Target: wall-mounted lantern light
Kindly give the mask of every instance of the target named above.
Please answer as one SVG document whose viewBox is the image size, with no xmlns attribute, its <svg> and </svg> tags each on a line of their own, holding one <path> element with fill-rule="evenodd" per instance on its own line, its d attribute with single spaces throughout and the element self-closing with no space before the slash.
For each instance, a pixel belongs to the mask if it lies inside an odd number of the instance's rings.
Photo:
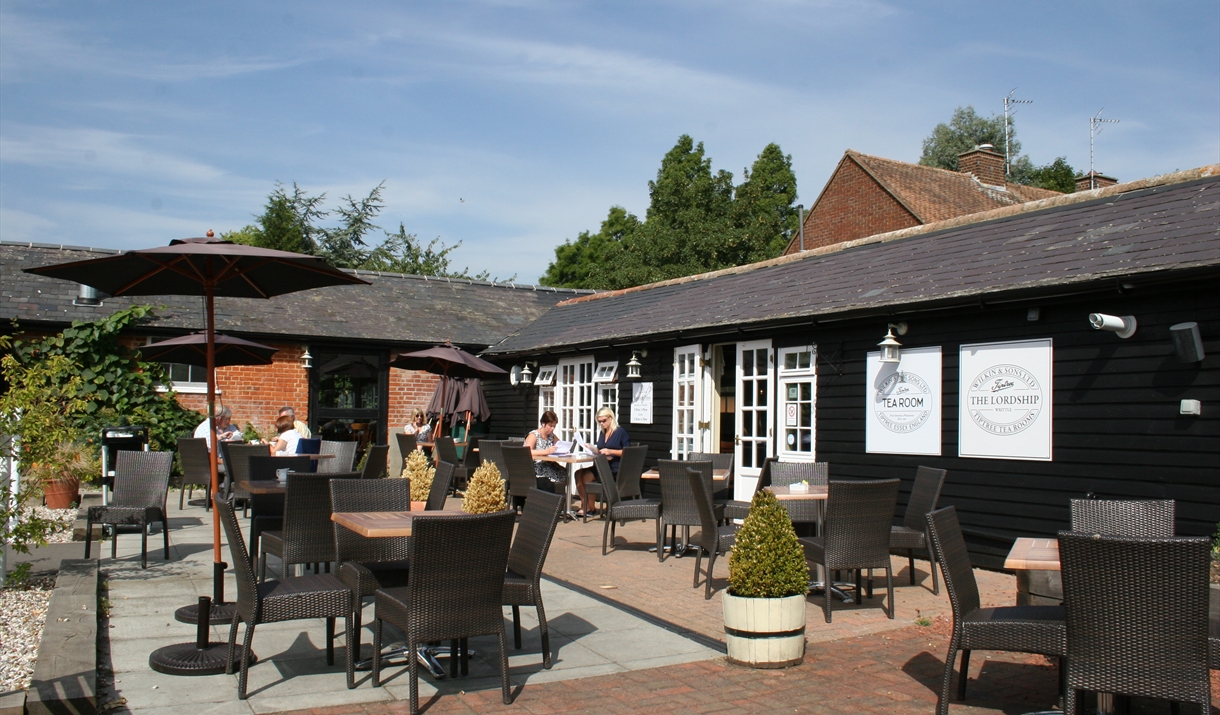
<svg viewBox="0 0 1220 715">
<path fill-rule="evenodd" d="M 646 350 L 633 351 L 631 359 L 626 363 L 627 371 L 626 379 L 640 379 L 642 364 L 639 358 L 648 356 Z"/>
<path fill-rule="evenodd" d="M 1199 362 L 1204 359 L 1205 354 L 1197 322 L 1191 321 L 1172 325 L 1170 329 L 1178 357 L 1184 362 L 1190 363 Z"/>
<path fill-rule="evenodd" d="M 908 329 L 907 323 L 903 322 L 889 324 L 886 336 L 878 345 L 880 349 L 880 362 L 885 363 L 900 363 L 900 351 L 901 345 L 896 339 L 894 334 L 896 331 L 898 335 L 905 335 Z"/>
<path fill-rule="evenodd" d="M 1089 322 L 1094 329 L 1107 331 L 1116 333 L 1119 338 L 1125 339 L 1134 335 L 1137 327 L 1136 317 L 1132 316 L 1114 316 L 1097 313 L 1091 313 L 1088 318 Z"/>
<path fill-rule="evenodd" d="M 534 377 L 534 373 L 531 368 L 531 364 L 527 362 L 522 365 L 515 365 L 510 369 L 509 376 L 510 384 L 515 387 L 524 385 L 527 386 L 533 384 Z"/>
<path fill-rule="evenodd" d="M 519 383 L 525 385 L 531 385 L 533 382 L 533 372 L 530 364 L 528 362 L 524 364 L 520 373 Z"/>
<path fill-rule="evenodd" d="M 306 350 L 302 356 L 302 365 L 305 370 L 308 370 L 312 368 L 312 356 L 307 347 Z"/>
</svg>

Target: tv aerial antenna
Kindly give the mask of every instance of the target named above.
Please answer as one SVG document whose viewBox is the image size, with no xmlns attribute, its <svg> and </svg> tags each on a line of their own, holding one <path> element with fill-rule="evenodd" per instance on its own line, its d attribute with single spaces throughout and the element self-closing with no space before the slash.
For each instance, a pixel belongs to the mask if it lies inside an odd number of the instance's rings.
<svg viewBox="0 0 1220 715">
<path fill-rule="evenodd" d="M 1031 104 L 1033 100 L 1018 100 L 1013 97 L 1017 88 L 1013 88 L 1003 100 L 1004 108 L 1005 155 L 1005 178 L 1009 175 L 1011 167 L 1009 146 L 1011 141 L 1011 130 L 1010 117 L 1016 113 L 1015 105 L 1026 104 Z"/>
<path fill-rule="evenodd" d="M 1106 123 L 1119 123 L 1119 119 L 1104 119 L 1100 117 L 1104 110 L 1104 106 L 1096 115 L 1090 118 L 1090 168 L 1089 175 L 1090 183 L 1089 188 L 1093 189 L 1097 188 L 1096 175 L 1094 169 L 1094 142 L 1097 135 L 1100 134 Z"/>
</svg>

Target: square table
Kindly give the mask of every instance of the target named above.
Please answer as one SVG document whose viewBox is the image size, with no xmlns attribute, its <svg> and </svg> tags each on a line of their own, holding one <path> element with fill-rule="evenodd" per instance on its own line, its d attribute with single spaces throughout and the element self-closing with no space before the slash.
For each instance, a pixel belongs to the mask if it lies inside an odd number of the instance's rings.
<svg viewBox="0 0 1220 715">
<path fill-rule="evenodd" d="M 367 538 L 411 537 L 413 520 L 417 516 L 441 517 L 464 515 L 462 511 L 426 511 L 422 509 L 404 512 L 333 512 L 330 518 L 333 522 Z M 423 502 L 412 502 L 412 509 L 417 504 L 423 505 Z"/>
</svg>

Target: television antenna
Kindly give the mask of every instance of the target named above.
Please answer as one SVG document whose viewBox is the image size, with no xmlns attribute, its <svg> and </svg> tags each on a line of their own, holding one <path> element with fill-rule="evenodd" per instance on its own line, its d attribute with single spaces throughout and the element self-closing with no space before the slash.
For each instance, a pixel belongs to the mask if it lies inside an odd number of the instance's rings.
<svg viewBox="0 0 1220 715">
<path fill-rule="evenodd" d="M 1090 184 L 1089 188 L 1093 189 L 1097 188 L 1096 175 L 1094 169 L 1094 141 L 1096 136 L 1101 133 L 1104 124 L 1109 123 L 1119 123 L 1119 119 L 1104 119 L 1100 117 L 1104 110 L 1104 106 L 1096 115 L 1090 118 L 1090 169 L 1089 174 Z"/>
<path fill-rule="evenodd" d="M 1010 117 L 1016 113 L 1015 105 L 1032 103 L 1032 100 L 1019 100 L 1012 98 L 1017 88 L 1013 88 L 1003 100 L 1004 108 L 1005 155 L 1005 176 L 1007 177 L 1010 172 L 1010 152 L 1009 147 L 1011 139 L 1011 132 Z"/>
</svg>

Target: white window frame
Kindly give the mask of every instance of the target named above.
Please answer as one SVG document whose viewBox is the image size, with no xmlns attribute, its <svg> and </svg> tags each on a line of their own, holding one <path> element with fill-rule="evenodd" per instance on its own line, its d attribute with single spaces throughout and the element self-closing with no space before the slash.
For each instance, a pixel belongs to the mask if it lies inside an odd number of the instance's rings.
<svg viewBox="0 0 1220 715">
<path fill-rule="evenodd" d="M 596 385 L 596 409 L 599 411 L 604 408 L 608 408 L 618 417 L 618 405 L 619 387 L 618 383 L 602 383 Z"/>
<path fill-rule="evenodd" d="M 537 376 L 534 381 L 534 384 L 539 387 L 554 386 L 557 370 L 556 364 L 539 367 Z"/>
<path fill-rule="evenodd" d="M 543 413 L 549 410 L 555 411 L 556 407 L 555 402 L 555 396 L 556 392 L 554 386 L 550 387 L 543 387 L 539 389 L 538 420 L 539 425 Z"/>
<path fill-rule="evenodd" d="M 673 372 L 673 422 L 671 448 L 672 459 L 683 459 L 687 453 L 704 451 L 704 433 L 706 429 L 699 427 L 704 417 L 704 363 L 701 346 L 696 344 L 675 348 Z"/>
<path fill-rule="evenodd" d="M 562 440 L 571 441 L 578 432 L 585 441 L 594 441 L 595 394 L 593 381 L 594 363 L 593 357 L 577 357 L 561 360 L 558 366 L 556 392 L 556 405 L 559 422 L 557 430 Z"/>
<path fill-rule="evenodd" d="M 596 365 L 593 380 L 594 383 L 609 383 L 616 382 L 618 361 L 612 361 L 608 362 L 598 362 Z"/>
<path fill-rule="evenodd" d="M 743 452 L 757 444 L 763 444 L 763 459 L 774 455 L 775 373 L 775 354 L 770 339 L 737 343 L 735 430 L 735 499 L 748 501 L 761 474 L 762 463 L 756 450 L 751 456 L 752 467 L 744 467 Z M 765 374 L 753 372 L 757 362 L 753 363 L 749 377 L 744 374 L 744 355 L 746 351 L 756 352 L 763 351 L 764 355 Z M 754 393 L 748 395 L 744 383 L 748 382 L 753 386 L 760 379 L 765 381 L 763 399 L 767 402 L 761 407 L 753 401 Z M 757 417 L 758 411 L 765 411 L 761 424 L 766 426 L 768 434 L 745 436 L 743 426 L 747 413 L 751 416 L 750 425 L 751 431 L 755 431 L 760 422 Z"/>
<path fill-rule="evenodd" d="M 815 344 L 782 348 L 776 349 L 776 379 L 777 387 L 774 417 L 774 431 L 776 442 L 776 453 L 781 461 L 804 462 L 816 461 L 817 384 L 816 366 L 817 362 L 817 353 Z M 811 419 L 810 428 L 810 450 L 806 451 L 789 449 L 786 441 L 787 419 L 787 389 L 789 385 L 798 385 L 810 382 Z M 804 368 L 798 366 L 792 369 L 785 368 L 786 357 L 791 354 L 799 354 L 807 351 L 810 355 L 810 365 Z M 798 407 L 798 430 L 800 416 Z"/>
</svg>

